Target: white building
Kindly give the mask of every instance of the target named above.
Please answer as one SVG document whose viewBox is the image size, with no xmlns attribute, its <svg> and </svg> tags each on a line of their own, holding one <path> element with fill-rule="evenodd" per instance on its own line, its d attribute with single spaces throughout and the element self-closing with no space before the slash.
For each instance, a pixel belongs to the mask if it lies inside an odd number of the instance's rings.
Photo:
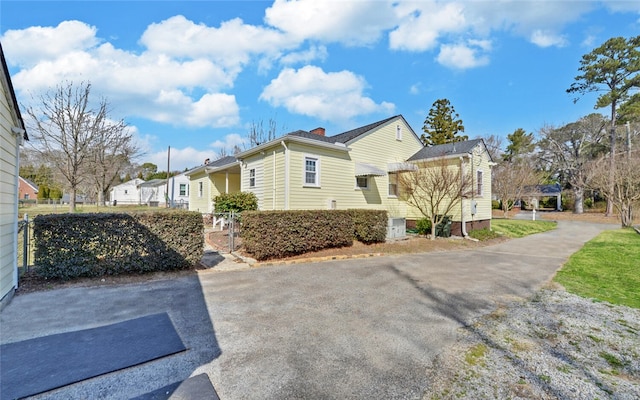
<svg viewBox="0 0 640 400">
<path fill-rule="evenodd" d="M 189 196 L 189 179 L 184 173 L 173 177 L 169 178 L 169 189 L 167 197 L 167 179 L 155 179 L 147 181 L 138 178 L 113 187 L 111 190 L 111 203 L 117 205 L 144 205 L 160 207 L 166 207 L 168 200 L 170 207 L 188 208 Z"/>
<path fill-rule="evenodd" d="M 145 181 L 141 179 L 136 178 L 118 185 L 111 188 L 110 195 L 110 200 L 113 205 L 138 205 L 142 204 L 140 193 L 140 191 L 137 186 Z"/>
</svg>

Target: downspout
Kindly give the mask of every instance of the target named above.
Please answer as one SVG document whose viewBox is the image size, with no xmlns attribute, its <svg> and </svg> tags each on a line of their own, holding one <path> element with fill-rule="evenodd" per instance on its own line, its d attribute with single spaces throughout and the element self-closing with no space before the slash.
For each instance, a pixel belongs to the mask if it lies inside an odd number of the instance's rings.
<svg viewBox="0 0 640 400">
<path fill-rule="evenodd" d="M 276 186 L 277 182 L 276 177 L 276 159 L 277 153 L 274 149 L 272 159 L 273 157 L 272 164 L 273 162 L 272 169 L 272 210 L 276 210 L 277 200 L 277 191 Z"/>
<path fill-rule="evenodd" d="M 468 234 L 466 230 L 466 224 L 464 210 L 464 199 L 465 198 L 461 197 L 461 232 L 464 238 L 468 238 Z M 459 160 L 460 158 L 461 179 L 461 183 L 464 188 L 464 180 L 465 182 L 464 173 L 465 175 L 464 168 L 464 163 L 463 161 L 464 157 L 460 155 Z"/>
<path fill-rule="evenodd" d="M 17 254 L 17 249 L 19 233 L 18 224 L 19 202 L 19 179 L 20 149 L 22 138 L 24 134 L 24 130 L 18 128 L 19 130 L 12 128 L 12 132 L 14 132 L 16 141 L 15 142 L 16 150 L 15 175 L 14 179 L 15 189 L 14 213 L 15 217 L 14 222 L 14 230 L 13 234 L 14 244 L 12 247 L 13 255 L 12 282 L 14 291 L 18 289 L 19 280 L 18 277 Z M 29 227 L 25 226 L 25 230 L 28 232 Z M 12 298 L 8 295 L 4 300 Z"/>
<path fill-rule="evenodd" d="M 290 185 L 289 178 L 289 169 L 290 159 L 289 150 L 284 141 L 281 141 L 281 145 L 285 148 L 285 171 L 284 194 L 284 209 L 289 211 L 289 183 Z"/>
</svg>

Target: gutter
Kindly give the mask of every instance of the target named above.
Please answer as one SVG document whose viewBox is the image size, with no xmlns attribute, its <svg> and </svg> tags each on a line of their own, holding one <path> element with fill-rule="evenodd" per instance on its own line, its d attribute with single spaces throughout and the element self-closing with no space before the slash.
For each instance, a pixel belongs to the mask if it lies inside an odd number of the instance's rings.
<svg viewBox="0 0 640 400">
<path fill-rule="evenodd" d="M 464 199 L 465 198 L 461 197 L 461 232 L 464 238 L 468 238 L 468 234 L 466 230 L 466 224 L 464 212 Z M 463 169 L 464 162 L 463 164 L 464 157 L 460 155 L 459 160 L 460 158 L 461 177 L 462 181 L 461 182 L 464 186 L 464 167 Z"/>
<path fill-rule="evenodd" d="M 289 198 L 290 174 L 289 170 L 290 164 L 290 153 L 288 148 L 284 140 L 279 143 L 285 148 L 285 171 L 284 194 L 284 209 L 289 211 Z M 274 172 L 275 175 L 275 169 Z"/>
</svg>

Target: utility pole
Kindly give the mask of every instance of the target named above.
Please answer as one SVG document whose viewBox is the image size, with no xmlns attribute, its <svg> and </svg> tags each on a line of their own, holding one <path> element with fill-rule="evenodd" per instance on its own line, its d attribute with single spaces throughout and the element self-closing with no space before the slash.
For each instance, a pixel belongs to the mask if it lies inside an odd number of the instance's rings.
<svg viewBox="0 0 640 400">
<path fill-rule="evenodd" d="M 170 168 L 170 146 L 168 146 L 167 167 L 166 187 L 165 194 L 165 198 L 166 208 L 170 208 L 169 200 L 170 196 L 169 195 L 169 188 Z"/>
</svg>

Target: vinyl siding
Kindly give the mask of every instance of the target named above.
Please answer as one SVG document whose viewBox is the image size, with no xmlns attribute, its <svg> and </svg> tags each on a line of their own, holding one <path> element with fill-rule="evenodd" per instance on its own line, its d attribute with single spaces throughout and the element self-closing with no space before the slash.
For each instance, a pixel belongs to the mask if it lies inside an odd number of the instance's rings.
<svg viewBox="0 0 640 400">
<path fill-rule="evenodd" d="M 208 213 L 212 211 L 212 196 L 209 195 L 211 190 L 211 181 L 206 173 L 203 170 L 201 173 L 195 174 L 190 176 L 189 186 L 189 211 L 198 211 L 204 213 Z M 203 186 L 202 196 L 200 196 L 199 189 L 199 183 L 202 182 Z"/>
<path fill-rule="evenodd" d="M 16 286 L 17 250 L 17 209 L 18 189 L 16 172 L 19 152 L 17 138 L 10 132 L 13 125 L 13 114 L 10 108 L 8 96 L 9 90 L 3 83 L 0 104 L 0 232 L 0 299 L 4 298 Z"/>
<path fill-rule="evenodd" d="M 266 181 L 265 166 L 266 156 L 265 158 L 266 151 L 264 154 L 260 153 L 246 159 L 242 167 L 241 190 L 243 192 L 247 192 L 254 193 L 258 199 L 258 207 L 260 210 L 264 209 L 265 204 L 269 204 L 269 199 L 265 198 L 265 187 Z M 255 183 L 254 187 L 250 187 L 250 173 L 251 169 L 255 169 Z"/>
</svg>

